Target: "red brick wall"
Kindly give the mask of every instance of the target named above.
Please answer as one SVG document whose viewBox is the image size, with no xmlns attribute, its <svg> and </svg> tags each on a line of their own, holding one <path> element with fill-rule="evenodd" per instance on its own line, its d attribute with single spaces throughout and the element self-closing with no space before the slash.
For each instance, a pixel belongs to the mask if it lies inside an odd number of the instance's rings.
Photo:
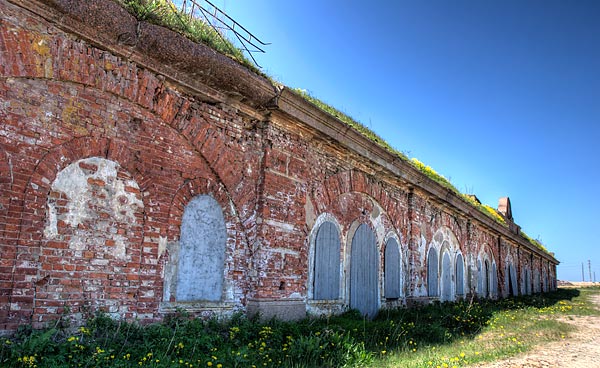
<svg viewBox="0 0 600 368">
<path fill-rule="evenodd" d="M 1 266 L 0 271 L 0 329 L 12 329 L 18 324 L 32 321 L 38 325 L 61 314 L 66 306 L 72 314 L 91 312 L 100 300 L 105 311 L 143 319 L 158 319 L 162 290 L 162 269 L 166 254 L 158 245 L 177 239 L 182 208 L 191 195 L 209 192 L 217 196 L 226 212 L 229 239 L 227 265 L 235 299 L 243 301 L 249 289 L 247 273 L 250 244 L 256 235 L 255 212 L 262 154 L 261 134 L 252 121 L 231 108 L 207 103 L 176 91 L 158 75 L 64 33 L 25 11 L 2 2 L 3 20 L 0 32 L 0 187 Z M 133 229 L 115 221 L 114 214 L 98 213 L 74 229 L 59 221 L 58 240 L 45 237 L 49 204 L 59 207 L 72 199 L 51 189 L 57 175 L 68 166 L 92 157 L 99 157 L 119 165 L 119 179 L 130 179 L 138 186 L 130 188 L 141 203 L 133 218 L 137 220 Z M 111 231 L 121 234 L 127 244 L 127 258 L 113 260 Z M 95 245 L 77 253 L 66 244 L 76 231 L 84 233 Z M 102 182 L 89 180 L 91 196 L 101 196 Z M 99 227 L 98 221 L 109 222 Z M 94 204 L 91 197 L 86 206 Z"/>
<path fill-rule="evenodd" d="M 310 114 L 303 120 L 280 111 L 271 112 L 240 93 L 242 81 L 228 81 L 236 92 L 217 90 L 218 85 L 202 85 L 190 76 L 187 83 L 178 80 L 170 65 L 147 59 L 152 68 L 129 58 L 129 45 L 104 47 L 101 41 L 89 42 L 5 0 L 0 0 L 0 251 L 0 330 L 12 330 L 25 322 L 40 327 L 66 313 L 69 318 L 80 319 L 97 310 L 143 321 L 157 320 L 178 306 L 169 285 L 176 275 L 178 241 L 184 209 L 194 196 L 210 194 L 222 207 L 227 230 L 223 301 L 218 303 L 184 305 L 199 314 L 245 308 L 251 300 L 294 300 L 310 310 L 311 259 L 315 226 L 325 217 L 336 219 L 342 238 L 342 269 L 346 272 L 351 233 L 363 222 L 375 232 L 382 266 L 384 243 L 391 236 L 399 240 L 403 265 L 403 299 L 393 303 L 381 299 L 380 306 L 394 306 L 409 299 L 427 297 L 427 250 L 436 244 L 436 233 L 452 241 L 454 250 L 461 252 L 466 262 L 467 293 L 476 290 L 476 260 L 484 253 L 497 264 L 500 293 L 506 294 L 505 262 L 510 253 L 520 278 L 523 258 L 532 255 L 509 238 L 498 243 L 499 232 L 450 205 L 433 190 L 392 174 L 367 156 L 309 124 Z M 212 82 L 210 71 L 196 65 L 184 70 Z M 341 293 L 344 297 L 330 310 L 339 311 L 347 306 L 347 279 Z M 553 278 L 556 271 L 538 257 L 533 267 L 545 267 Z M 101 40 L 107 30 L 99 30 L 87 38 Z"/>
</svg>

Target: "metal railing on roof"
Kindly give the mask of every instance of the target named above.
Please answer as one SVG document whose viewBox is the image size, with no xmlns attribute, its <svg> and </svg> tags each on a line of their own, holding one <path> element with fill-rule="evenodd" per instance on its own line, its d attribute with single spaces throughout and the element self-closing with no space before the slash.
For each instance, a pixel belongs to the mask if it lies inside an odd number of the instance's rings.
<svg viewBox="0 0 600 368">
<path fill-rule="evenodd" d="M 211 26 L 225 42 L 225 37 L 228 33 L 239 42 L 239 48 L 244 51 L 253 61 L 259 67 L 261 67 L 256 60 L 253 53 L 265 53 L 264 47 L 271 43 L 266 43 L 260 40 L 244 27 L 208 0 L 174 0 L 173 3 L 180 8 L 182 12 L 192 18 L 200 20 Z"/>
</svg>

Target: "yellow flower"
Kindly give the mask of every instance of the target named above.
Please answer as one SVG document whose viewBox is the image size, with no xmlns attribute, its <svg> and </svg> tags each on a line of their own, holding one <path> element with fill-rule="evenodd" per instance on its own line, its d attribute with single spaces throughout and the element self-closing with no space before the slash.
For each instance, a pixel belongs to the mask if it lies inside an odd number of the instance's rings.
<svg viewBox="0 0 600 368">
<path fill-rule="evenodd" d="M 210 360 L 208 363 L 207 361 L 207 366 L 211 367 L 213 364 Z"/>
</svg>

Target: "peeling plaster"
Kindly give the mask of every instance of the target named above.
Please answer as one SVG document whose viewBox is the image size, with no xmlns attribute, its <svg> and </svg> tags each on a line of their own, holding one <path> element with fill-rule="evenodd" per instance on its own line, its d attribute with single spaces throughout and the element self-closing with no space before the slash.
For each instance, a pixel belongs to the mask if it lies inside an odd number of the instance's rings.
<svg viewBox="0 0 600 368">
<path fill-rule="evenodd" d="M 69 249 L 84 250 L 92 246 L 101 247 L 105 246 L 107 237 L 114 242 L 114 247 L 111 253 L 116 259 L 127 260 L 126 250 L 127 246 L 127 234 L 120 234 L 114 227 L 113 220 L 131 226 L 137 223 L 136 213 L 143 207 L 143 203 L 138 197 L 139 187 L 134 180 L 118 178 L 119 165 L 115 162 L 97 157 L 93 157 L 74 162 L 58 173 L 51 186 L 51 191 L 62 195 L 60 200 L 49 198 L 48 203 L 47 221 L 44 231 L 45 237 L 50 240 L 63 240 L 59 230 L 59 223 L 64 223 L 72 230 L 68 239 Z M 98 231 L 107 235 L 102 237 L 90 235 Z M 66 200 L 63 206 L 61 200 Z M 106 220 L 99 220 L 99 217 Z"/>
</svg>

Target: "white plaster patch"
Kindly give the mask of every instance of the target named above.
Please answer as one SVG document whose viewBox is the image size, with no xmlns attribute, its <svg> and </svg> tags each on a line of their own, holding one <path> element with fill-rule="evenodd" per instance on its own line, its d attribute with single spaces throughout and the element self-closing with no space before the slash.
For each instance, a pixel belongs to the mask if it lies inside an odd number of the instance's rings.
<svg viewBox="0 0 600 368">
<path fill-rule="evenodd" d="M 274 220 L 265 220 L 265 223 L 276 228 L 278 228 L 283 231 L 288 232 L 293 232 L 294 230 L 294 225 L 292 224 L 282 222 Z"/>
<path fill-rule="evenodd" d="M 159 236 L 158 245 L 158 254 L 159 258 L 163 255 L 166 250 L 167 246 L 167 237 Z"/>
<path fill-rule="evenodd" d="M 139 188 L 134 180 L 118 177 L 119 167 L 118 163 L 98 157 L 93 157 L 74 162 L 59 172 L 51 186 L 52 191 L 61 195 L 61 199 L 49 198 L 48 203 L 47 223 L 43 234 L 49 239 L 55 239 L 60 237 L 58 225 L 60 220 L 72 229 L 69 238 L 69 248 L 80 251 L 93 247 L 111 247 L 107 251 L 114 257 L 122 260 L 127 259 L 126 251 L 128 243 L 127 238 L 127 233 L 118 232 L 114 223 L 118 223 L 128 228 L 137 224 L 136 214 L 143 206 L 143 202 L 138 198 Z"/>
</svg>

